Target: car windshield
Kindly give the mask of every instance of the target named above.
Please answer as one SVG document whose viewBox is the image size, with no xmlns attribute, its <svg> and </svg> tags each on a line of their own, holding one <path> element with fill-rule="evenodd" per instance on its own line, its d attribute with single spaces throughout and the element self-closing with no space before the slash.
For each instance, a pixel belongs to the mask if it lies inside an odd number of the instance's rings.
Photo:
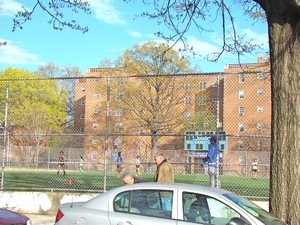
<svg viewBox="0 0 300 225">
<path fill-rule="evenodd" d="M 259 220 L 265 224 L 276 225 L 285 225 L 285 223 L 284 223 L 263 209 L 256 205 L 250 201 L 240 197 L 231 193 L 232 194 L 224 194 L 225 198 L 226 197 L 244 209 Z"/>
</svg>

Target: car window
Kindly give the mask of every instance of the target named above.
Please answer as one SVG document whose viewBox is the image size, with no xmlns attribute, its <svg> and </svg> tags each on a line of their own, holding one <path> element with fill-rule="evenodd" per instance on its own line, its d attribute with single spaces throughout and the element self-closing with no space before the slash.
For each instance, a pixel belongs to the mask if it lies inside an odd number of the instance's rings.
<svg viewBox="0 0 300 225">
<path fill-rule="evenodd" d="M 138 209 L 142 215 L 149 216 L 151 216 L 163 218 L 171 218 L 172 210 L 172 204 L 173 192 L 169 191 L 159 190 L 135 190 L 132 194 L 132 207 Z"/>
<path fill-rule="evenodd" d="M 118 211 L 129 212 L 129 205 L 131 192 L 129 191 L 125 192 L 123 192 L 118 195 L 115 197 L 113 207 L 114 205 L 114 211 Z"/>
<path fill-rule="evenodd" d="M 124 212 L 133 214 L 137 214 L 146 216 L 150 216 L 162 218 L 166 218 L 170 219 L 172 214 L 172 203 L 173 193 L 172 191 L 156 190 L 135 190 L 121 193 L 116 196 L 114 200 L 114 211 L 120 212 Z"/>
<path fill-rule="evenodd" d="M 183 192 L 182 200 L 183 204 L 183 209 L 184 220 L 197 223 L 204 224 L 209 224 L 222 225 L 226 224 L 235 219 L 242 219 L 240 214 L 225 204 L 216 199 L 212 198 L 208 196 L 194 193 L 189 193 Z M 247 224 L 246 222 L 243 224 Z"/>
</svg>

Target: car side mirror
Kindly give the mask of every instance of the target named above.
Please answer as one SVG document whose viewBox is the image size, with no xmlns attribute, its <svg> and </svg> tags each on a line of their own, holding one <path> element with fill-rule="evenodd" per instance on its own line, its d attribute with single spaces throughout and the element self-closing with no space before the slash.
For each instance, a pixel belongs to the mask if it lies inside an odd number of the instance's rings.
<svg viewBox="0 0 300 225">
<path fill-rule="evenodd" d="M 235 217 L 233 218 L 229 219 L 231 220 L 225 225 L 247 225 L 247 223 L 243 220 L 241 218 Z"/>
</svg>

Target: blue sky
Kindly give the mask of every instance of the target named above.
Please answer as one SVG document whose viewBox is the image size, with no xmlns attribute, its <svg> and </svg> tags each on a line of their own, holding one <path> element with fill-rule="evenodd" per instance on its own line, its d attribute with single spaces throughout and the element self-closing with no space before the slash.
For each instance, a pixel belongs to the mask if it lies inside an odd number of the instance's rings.
<svg viewBox="0 0 300 225">
<path fill-rule="evenodd" d="M 164 25 L 158 25 L 156 21 L 145 18 L 135 18 L 136 15 L 147 9 L 140 1 L 133 1 L 129 5 L 120 0 L 90 0 L 92 15 L 87 15 L 82 12 L 78 14 L 64 13 L 67 18 L 75 18 L 81 25 L 89 27 L 89 31 L 84 34 L 82 32 L 73 30 L 66 28 L 62 31 L 57 31 L 53 30 L 52 25 L 48 24 L 49 17 L 39 9 L 34 14 L 32 20 L 24 24 L 22 30 L 18 29 L 12 32 L 14 14 L 20 9 L 22 4 L 30 10 L 36 1 L 20 0 L 0 0 L 0 42 L 7 41 L 7 46 L 0 46 L 0 72 L 8 67 L 23 68 L 32 71 L 36 70 L 41 66 L 52 63 L 62 67 L 67 66 L 77 66 L 84 73 L 90 68 L 94 68 L 99 66 L 99 62 L 105 58 L 115 59 L 119 56 L 123 54 L 124 49 L 132 48 L 134 44 L 142 43 L 150 40 L 157 41 L 164 41 L 155 37 L 154 33 L 160 30 L 168 30 Z M 252 20 L 247 20 L 248 18 L 240 14 L 241 10 L 235 10 L 236 16 L 238 18 L 236 26 L 238 31 L 241 35 L 246 34 L 246 37 L 256 43 L 260 43 L 264 44 L 264 49 L 260 52 L 246 55 L 242 57 L 242 62 L 257 62 L 257 56 L 266 56 L 268 41 L 267 28 L 266 24 L 258 22 L 254 24 Z M 207 22 L 206 26 L 214 31 L 203 34 L 191 29 L 186 36 L 189 44 L 199 53 L 204 54 L 220 50 L 222 33 L 215 23 Z M 191 60 L 194 64 L 198 64 L 203 72 L 222 72 L 225 64 L 238 63 L 236 56 L 229 54 L 224 54 L 217 63 L 208 62 L 200 58 L 195 58 Z M 181 43 L 178 43 L 175 48 L 180 48 Z"/>
</svg>

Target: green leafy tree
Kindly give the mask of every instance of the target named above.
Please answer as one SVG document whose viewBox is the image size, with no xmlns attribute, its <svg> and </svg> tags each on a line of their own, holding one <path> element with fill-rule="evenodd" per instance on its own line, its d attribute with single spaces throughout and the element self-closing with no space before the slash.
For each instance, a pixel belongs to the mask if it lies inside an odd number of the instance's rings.
<svg viewBox="0 0 300 225">
<path fill-rule="evenodd" d="M 1 105 L 5 105 L 5 101 L 8 101 L 8 106 L 9 110 L 7 114 L 7 127 L 11 134 L 14 135 L 15 144 L 19 146 L 36 146 L 38 150 L 40 146 L 48 146 L 51 139 L 50 134 L 61 134 L 66 120 L 67 97 L 67 93 L 65 89 L 58 85 L 57 80 L 44 80 L 40 75 L 32 74 L 27 71 L 18 69 L 8 68 L 0 74 L 1 81 L 0 83 L 2 92 L 0 94 L 0 99 Z M 5 107 L 1 107 L 1 120 L 4 121 L 3 115 L 5 115 Z M 8 82 L 8 99 L 6 99 L 6 94 L 5 90 L 6 82 Z"/>
<path fill-rule="evenodd" d="M 183 103 L 184 95 L 182 82 L 180 77 L 172 76 L 173 74 L 190 73 L 194 71 L 190 68 L 190 62 L 186 59 L 182 59 L 177 51 L 170 49 L 168 45 L 154 42 L 148 42 L 141 45 L 136 45 L 131 49 L 125 50 L 124 55 L 119 58 L 119 62 L 116 62 L 117 65 L 124 63 L 124 69 L 127 74 L 137 74 L 132 77 L 127 79 L 117 88 L 112 89 L 112 96 L 120 96 L 112 100 L 114 108 L 118 107 L 124 109 L 124 112 L 130 113 L 124 122 L 124 127 L 128 127 L 131 131 L 149 133 L 151 134 L 151 159 L 153 159 L 153 155 L 157 151 L 159 142 L 160 135 L 172 132 L 182 126 L 185 120 L 184 116 Z"/>
</svg>

